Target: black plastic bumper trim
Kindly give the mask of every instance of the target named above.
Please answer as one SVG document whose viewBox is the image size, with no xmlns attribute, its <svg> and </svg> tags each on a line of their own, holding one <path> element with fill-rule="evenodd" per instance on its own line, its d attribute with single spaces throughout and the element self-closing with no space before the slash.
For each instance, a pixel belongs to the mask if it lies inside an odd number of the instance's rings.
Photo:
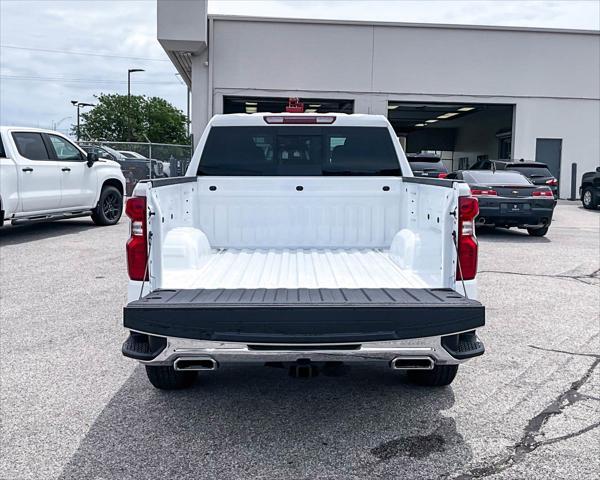
<svg viewBox="0 0 600 480">
<path fill-rule="evenodd" d="M 122 352 L 124 356 L 138 360 L 152 360 L 155 358 L 166 348 L 167 342 L 166 338 L 158 337 L 142 334 L 135 332 L 130 332 L 129 336 L 122 345 Z"/>
<path fill-rule="evenodd" d="M 442 337 L 441 343 L 443 347 L 450 355 L 459 360 L 467 359 L 482 355 L 486 351 L 483 342 L 476 336 L 475 331 L 471 331 L 455 335 L 447 336 Z"/>
</svg>

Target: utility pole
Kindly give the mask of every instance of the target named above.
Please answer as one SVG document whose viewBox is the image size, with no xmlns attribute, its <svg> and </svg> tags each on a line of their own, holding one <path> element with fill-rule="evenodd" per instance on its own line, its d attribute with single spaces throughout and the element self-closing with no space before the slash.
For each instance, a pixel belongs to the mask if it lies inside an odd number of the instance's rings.
<svg viewBox="0 0 600 480">
<path fill-rule="evenodd" d="M 91 107 L 96 106 L 93 104 L 81 102 L 77 100 L 72 100 L 71 102 L 73 106 L 77 107 L 77 127 L 76 132 L 77 142 L 81 141 L 80 140 L 80 108 L 83 107 Z"/>
<path fill-rule="evenodd" d="M 127 141 L 131 142 L 132 133 L 131 128 L 131 118 L 130 120 L 131 113 L 130 109 L 131 109 L 130 103 L 131 91 L 130 87 L 131 83 L 131 73 L 140 72 L 144 72 L 144 69 L 128 69 L 128 87 L 127 110 L 127 126 L 128 136 Z"/>
</svg>

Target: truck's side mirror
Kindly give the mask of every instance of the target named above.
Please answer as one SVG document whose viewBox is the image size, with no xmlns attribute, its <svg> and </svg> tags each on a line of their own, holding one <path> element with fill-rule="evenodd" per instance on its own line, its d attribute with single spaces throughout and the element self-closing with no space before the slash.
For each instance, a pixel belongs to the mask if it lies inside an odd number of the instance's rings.
<svg viewBox="0 0 600 480">
<path fill-rule="evenodd" d="M 596 167 L 596 172 L 599 172 L 600 174 L 600 166 L 598 167 Z"/>
<path fill-rule="evenodd" d="M 98 161 L 98 154 L 93 152 L 88 152 L 87 155 L 87 163 L 88 167 L 92 167 L 94 163 Z"/>
</svg>

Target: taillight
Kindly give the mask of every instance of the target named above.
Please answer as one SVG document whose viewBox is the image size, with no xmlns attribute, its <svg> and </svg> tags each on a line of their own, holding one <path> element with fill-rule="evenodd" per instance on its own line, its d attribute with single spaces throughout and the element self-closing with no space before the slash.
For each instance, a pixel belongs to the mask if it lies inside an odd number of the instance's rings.
<svg viewBox="0 0 600 480">
<path fill-rule="evenodd" d="M 263 117 L 265 122 L 268 124 L 330 124 L 334 123 L 336 116 L 320 116 L 288 115 L 279 115 L 277 116 L 267 116 Z"/>
<path fill-rule="evenodd" d="M 471 191 L 472 195 L 477 196 L 497 196 L 497 192 L 495 190 L 491 189 L 484 189 L 486 190 L 478 189 L 472 189 Z"/>
<path fill-rule="evenodd" d="M 441 172 L 443 173 L 438 173 L 438 178 L 441 178 L 442 179 L 447 177 L 448 173 L 445 173 Z"/>
<path fill-rule="evenodd" d="M 148 280 L 147 263 L 148 259 L 147 244 L 147 224 L 146 220 L 147 214 L 146 201 L 146 197 L 132 197 L 127 200 L 125 213 L 131 219 L 130 230 L 130 237 L 126 245 L 128 271 L 130 279 L 139 281 Z"/>
<path fill-rule="evenodd" d="M 545 182 L 547 185 L 556 186 L 558 185 L 558 180 L 555 178 L 548 180 Z"/>
<path fill-rule="evenodd" d="M 458 256 L 456 276 L 457 280 L 471 280 L 475 278 L 477 272 L 478 256 L 478 244 L 475 236 L 474 221 L 479 212 L 478 198 L 463 196 L 459 197 L 458 214 Z"/>
<path fill-rule="evenodd" d="M 548 189 L 545 188 L 543 189 L 533 191 L 532 196 L 537 197 L 552 197 L 554 196 L 552 191 Z"/>
</svg>

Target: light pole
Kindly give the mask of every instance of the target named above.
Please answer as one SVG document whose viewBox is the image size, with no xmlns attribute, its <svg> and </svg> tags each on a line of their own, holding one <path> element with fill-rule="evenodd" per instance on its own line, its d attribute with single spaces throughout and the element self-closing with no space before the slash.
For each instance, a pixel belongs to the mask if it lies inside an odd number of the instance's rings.
<svg viewBox="0 0 600 480">
<path fill-rule="evenodd" d="M 128 69 L 128 87 L 127 110 L 127 120 L 128 140 L 130 143 L 131 139 L 131 134 L 130 111 L 130 96 L 131 98 L 130 86 L 131 82 L 130 77 L 131 79 L 131 73 L 139 72 L 143 72 L 146 70 L 142 69 Z"/>
<path fill-rule="evenodd" d="M 71 118 L 71 116 L 67 116 L 57 121 L 59 122 L 53 121 L 52 126 L 52 130 L 57 130 L 59 125 L 66 120 L 70 118 Z"/>
<path fill-rule="evenodd" d="M 77 128 L 76 133 L 78 143 L 80 140 L 80 107 L 91 107 L 96 106 L 93 104 L 81 102 L 77 100 L 72 100 L 71 102 L 73 106 L 77 107 Z"/>
</svg>

